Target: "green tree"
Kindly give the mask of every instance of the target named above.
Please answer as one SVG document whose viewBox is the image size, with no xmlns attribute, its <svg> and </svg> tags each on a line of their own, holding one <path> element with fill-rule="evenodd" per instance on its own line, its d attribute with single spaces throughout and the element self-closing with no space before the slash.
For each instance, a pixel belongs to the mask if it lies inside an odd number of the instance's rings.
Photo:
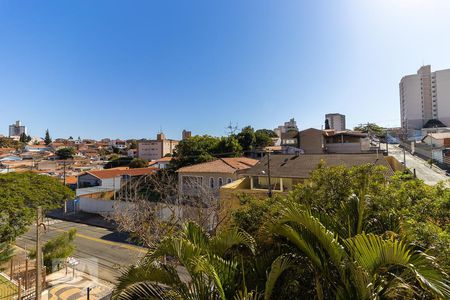
<svg viewBox="0 0 450 300">
<path fill-rule="evenodd" d="M 139 158 L 135 158 L 133 159 L 132 159 L 129 165 L 130 168 L 144 168 L 148 166 L 148 162 L 145 160 Z"/>
<path fill-rule="evenodd" d="M 45 137 L 44 139 L 45 145 L 48 145 L 52 143 L 52 140 L 49 133 L 49 132 L 48 128 L 45 133 Z"/>
<path fill-rule="evenodd" d="M 74 241 L 76 234 L 76 229 L 72 228 L 65 232 L 46 242 L 42 248 L 43 258 L 44 264 L 48 272 L 56 271 L 52 268 L 55 267 L 58 271 L 64 263 L 65 265 L 65 260 L 75 252 L 75 248 Z M 35 258 L 35 250 L 30 251 L 30 258 Z"/>
<path fill-rule="evenodd" d="M 138 145 L 138 144 L 137 140 L 133 139 L 127 142 L 129 142 L 129 149 L 137 149 Z"/>
<path fill-rule="evenodd" d="M 195 164 L 215 160 L 214 153 L 218 146 L 221 139 L 207 135 L 202 136 L 193 136 L 187 139 L 180 141 L 178 145 L 175 148 L 172 161 L 170 163 L 170 168 L 174 170 L 178 169 L 182 167 Z"/>
<path fill-rule="evenodd" d="M 67 147 L 59 149 L 56 152 L 56 154 L 59 158 L 64 160 L 72 158 L 75 154 L 75 149 L 72 147 Z"/>
<path fill-rule="evenodd" d="M 255 132 L 253 128 L 251 126 L 247 126 L 243 128 L 242 129 L 240 133 L 238 133 L 237 138 L 243 149 L 245 151 L 253 150 L 256 140 Z"/>
<path fill-rule="evenodd" d="M 29 172 L 24 173 L 14 173 L 0 174 L 0 209 L 0 241 L 12 241 L 18 236 L 26 232 L 27 227 L 33 222 L 35 215 L 35 210 L 37 206 L 42 206 L 44 211 L 58 208 L 63 204 L 65 200 L 72 198 L 74 195 L 72 191 L 61 183 L 58 179 Z"/>
<path fill-rule="evenodd" d="M 233 299 L 233 297 L 245 296 L 237 299 L 256 299 L 256 293 L 247 291 L 240 275 L 241 254 L 254 252 L 255 246 L 253 238 L 245 232 L 234 229 L 224 231 L 213 237 L 204 232 L 197 224 L 190 222 L 184 224 L 182 230 L 174 236 L 168 237 L 155 246 L 137 266 L 131 266 L 118 280 L 118 284 L 113 294 L 113 299 L 223 299 Z M 185 271 L 182 278 L 177 266 L 181 266 Z M 165 258 L 171 257 L 170 262 Z"/>
<path fill-rule="evenodd" d="M 4 137 L 0 137 L 0 148 L 13 148 L 18 149 L 22 148 L 24 144 L 19 141 L 13 140 L 12 138 Z"/>
<path fill-rule="evenodd" d="M 5 263 L 9 261 L 13 255 L 13 250 L 8 242 L 0 242 L 0 271 L 3 271 L 4 269 L 2 267 Z"/>
<path fill-rule="evenodd" d="M 365 123 L 367 124 L 362 124 L 359 126 L 354 127 L 355 132 L 356 131 L 360 131 L 366 133 L 371 133 L 379 137 L 384 137 L 386 133 L 384 128 L 374 123 Z"/>
<path fill-rule="evenodd" d="M 20 136 L 20 137 L 19 141 L 23 143 L 27 143 L 28 142 L 27 135 L 23 132 Z"/>
<path fill-rule="evenodd" d="M 410 298 L 417 294 L 421 298 L 427 298 L 431 296 L 446 298 L 450 297 L 450 287 L 442 269 L 434 262 L 434 258 L 419 250 L 408 247 L 403 241 L 393 238 L 385 238 L 373 234 L 359 233 L 353 236 L 347 237 L 338 236 L 330 227 L 320 220 L 325 216 L 316 215 L 307 206 L 291 201 L 286 201 L 280 207 L 281 216 L 270 229 L 274 233 L 286 239 L 296 251 L 307 257 L 314 274 L 317 299 L 333 298 L 342 299 L 362 299 L 395 298 L 399 297 Z M 290 267 L 295 266 L 296 252 L 284 254 L 274 261 L 266 283 L 265 298 L 270 299 L 271 293 L 279 276 Z"/>
<path fill-rule="evenodd" d="M 237 157 L 242 155 L 242 148 L 237 139 L 233 136 L 228 136 L 230 137 L 221 137 L 216 146 L 216 148 L 212 149 L 212 154 L 221 157 Z"/>
<path fill-rule="evenodd" d="M 329 120 L 327 119 L 325 119 L 325 129 L 330 129 L 330 127 Z"/>
<path fill-rule="evenodd" d="M 104 165 L 104 169 L 107 169 L 119 167 L 129 166 L 129 165 L 133 159 L 134 158 L 128 157 L 120 157 L 114 154 L 110 157 L 110 160 Z"/>
<path fill-rule="evenodd" d="M 254 148 L 262 148 L 273 145 L 272 135 L 268 132 L 268 130 L 263 129 L 261 130 L 256 130 L 255 133 L 255 139 Z"/>
</svg>

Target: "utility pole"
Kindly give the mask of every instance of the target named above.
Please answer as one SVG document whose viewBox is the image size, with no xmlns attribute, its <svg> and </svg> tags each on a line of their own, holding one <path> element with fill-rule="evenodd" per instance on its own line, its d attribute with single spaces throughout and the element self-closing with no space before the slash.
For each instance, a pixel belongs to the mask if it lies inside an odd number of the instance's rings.
<svg viewBox="0 0 450 300">
<path fill-rule="evenodd" d="M 270 151 L 267 151 L 268 161 L 268 197 L 271 198 L 272 196 L 272 189 L 271 180 L 270 163 Z"/>
<path fill-rule="evenodd" d="M 36 300 L 40 300 L 41 298 L 42 276 L 42 251 L 41 230 L 41 226 L 43 226 L 45 230 L 45 224 L 43 223 L 42 216 L 42 209 L 40 206 L 37 209 L 36 224 L 36 274 L 35 291 L 36 295 Z"/>
</svg>

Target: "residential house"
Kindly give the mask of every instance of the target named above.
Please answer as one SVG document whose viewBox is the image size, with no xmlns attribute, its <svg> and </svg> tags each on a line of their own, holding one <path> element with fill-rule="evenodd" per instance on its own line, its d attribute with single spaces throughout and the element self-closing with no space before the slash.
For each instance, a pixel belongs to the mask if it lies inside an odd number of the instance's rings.
<svg viewBox="0 0 450 300">
<path fill-rule="evenodd" d="M 116 148 L 122 150 L 126 149 L 127 147 L 127 142 L 123 140 L 115 139 L 117 140 L 111 140 L 109 144 L 110 147 L 112 148 Z"/>
<path fill-rule="evenodd" d="M 324 130 L 325 142 L 325 153 L 363 153 L 371 151 L 370 138 L 367 133 L 356 131 L 347 131 Z"/>
<path fill-rule="evenodd" d="M 173 158 L 171 157 L 163 157 L 163 158 L 153 161 L 149 162 L 149 166 L 155 167 L 159 169 L 163 169 L 167 168 L 167 167 Z"/>
<path fill-rule="evenodd" d="M 77 196 L 101 192 L 112 191 L 116 191 L 120 189 L 124 179 L 132 177 L 148 175 L 155 172 L 156 168 L 146 168 L 124 169 L 116 169 L 94 170 L 88 171 L 78 176 L 78 187 L 76 192 Z"/>
<path fill-rule="evenodd" d="M 313 128 L 309 128 L 298 132 L 299 148 L 306 154 L 318 154 L 323 153 L 324 145 L 324 140 L 323 131 Z"/>
<path fill-rule="evenodd" d="M 38 152 L 42 153 L 48 151 L 52 150 L 51 149 L 49 146 L 45 145 L 26 145 L 24 148 L 25 151 L 28 152 Z"/>
<path fill-rule="evenodd" d="M 179 183 L 179 192 L 180 198 L 194 196 L 204 192 L 214 196 L 214 198 L 218 198 L 220 187 L 226 184 L 228 184 L 239 178 L 241 172 L 254 166 L 259 161 L 254 159 L 243 157 L 236 157 L 232 158 L 220 158 L 212 161 L 184 167 L 177 170 Z"/>
<path fill-rule="evenodd" d="M 427 155 L 432 157 L 432 158 L 440 163 L 450 164 L 450 132 L 442 132 L 440 133 L 430 133 L 425 136 L 421 141 L 427 146 L 421 147 L 417 143 L 415 147 L 415 151 L 422 155 L 426 157 Z M 421 153 L 420 148 L 424 152 L 426 153 Z"/>
<path fill-rule="evenodd" d="M 270 185 L 274 194 L 286 194 L 294 188 L 298 184 L 303 182 L 309 178 L 311 173 L 320 165 L 331 166 L 341 166 L 350 167 L 368 164 L 372 164 L 385 167 L 387 176 L 393 175 L 394 167 L 389 162 L 389 158 L 382 155 L 378 155 L 373 152 L 368 154 L 314 154 L 292 155 L 270 155 Z M 240 206 L 239 196 L 243 194 L 253 195 L 257 198 L 264 198 L 268 196 L 269 186 L 269 158 L 266 156 L 259 162 L 252 167 L 247 169 L 240 174 L 241 178 L 220 188 L 220 200 L 221 210 L 224 212 L 231 208 Z"/>
</svg>

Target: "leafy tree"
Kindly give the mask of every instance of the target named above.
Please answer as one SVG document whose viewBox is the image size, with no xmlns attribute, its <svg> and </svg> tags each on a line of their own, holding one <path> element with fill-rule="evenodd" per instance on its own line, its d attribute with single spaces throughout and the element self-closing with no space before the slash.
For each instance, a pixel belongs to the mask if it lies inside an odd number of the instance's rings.
<svg viewBox="0 0 450 300">
<path fill-rule="evenodd" d="M 272 135 L 271 134 L 268 130 L 263 129 L 261 130 L 256 130 L 255 133 L 255 142 L 253 147 L 256 148 L 262 148 L 273 145 Z M 274 132 L 275 136 L 277 135 Z"/>
<path fill-rule="evenodd" d="M 27 135 L 23 132 L 20 136 L 19 141 L 23 143 L 27 143 L 28 141 Z"/>
<path fill-rule="evenodd" d="M 145 160 L 139 158 L 135 158 L 133 159 L 132 159 L 129 165 L 130 168 L 144 168 L 148 166 L 148 162 Z"/>
<path fill-rule="evenodd" d="M 47 144 L 47 146 L 51 144 L 52 142 L 52 140 L 49 133 L 49 132 L 48 128 L 45 133 L 45 136 L 44 141 L 46 146 Z"/>
<path fill-rule="evenodd" d="M 28 172 L 24 173 L 14 173 L 0 174 L 0 241 L 12 241 L 18 236 L 26 232 L 27 227 L 33 222 L 35 215 L 35 210 L 37 206 L 42 206 L 43 210 L 49 210 L 61 207 L 65 200 L 69 199 L 74 196 L 73 192 L 62 184 L 55 178 Z"/>
<path fill-rule="evenodd" d="M 13 255 L 13 250 L 8 242 L 0 242 L 0 271 L 3 271 L 4 269 L 2 267 L 5 263 L 9 261 Z"/>
<path fill-rule="evenodd" d="M 64 147 L 66 148 L 62 148 L 56 151 L 56 154 L 59 158 L 64 160 L 72 158 L 75 154 L 75 149 L 72 147 Z"/>
<path fill-rule="evenodd" d="M 109 161 L 105 164 L 104 169 L 108 169 L 112 168 L 119 167 L 129 166 L 133 158 L 129 157 L 124 157 L 112 156 Z"/>
<path fill-rule="evenodd" d="M 421 298 L 426 298 L 431 296 L 446 298 L 450 297 L 450 287 L 442 269 L 434 262 L 434 258 L 423 252 L 409 247 L 403 242 L 394 238 L 385 238 L 373 234 L 359 233 L 355 236 L 345 237 L 339 236 L 319 219 L 324 216 L 316 215 L 306 206 L 288 200 L 280 206 L 281 216 L 273 225 L 270 230 L 276 234 L 283 237 L 300 253 L 308 258 L 315 277 L 315 287 L 317 298 L 359 299 L 396 298 L 400 297 L 411 298 L 416 294 Z M 265 296 L 268 300 L 279 276 L 286 270 L 295 265 L 296 252 L 284 254 L 274 261 L 266 283 Z"/>
<path fill-rule="evenodd" d="M 116 147 L 112 147 L 113 153 L 116 154 L 120 154 L 121 152 L 121 150 L 120 149 Z"/>
<path fill-rule="evenodd" d="M 137 140 L 133 139 L 129 141 L 129 149 L 137 149 L 138 145 L 138 144 Z"/>
<path fill-rule="evenodd" d="M 177 235 L 168 237 L 157 244 L 137 266 L 131 266 L 118 280 L 118 284 L 113 294 L 113 299 L 231 299 L 257 299 L 256 292 L 247 292 L 240 275 L 241 253 L 253 253 L 255 246 L 253 238 L 245 232 L 234 229 L 224 231 L 213 237 L 208 236 L 196 223 L 189 222 L 184 224 L 182 230 Z M 181 266 L 185 271 L 182 278 L 176 266 Z M 171 262 L 165 259 L 170 256 Z"/>
<path fill-rule="evenodd" d="M 354 127 L 355 132 L 356 131 L 360 131 L 366 133 L 371 133 L 379 137 L 384 137 L 386 133 L 384 128 L 374 123 L 368 123 L 358 126 Z"/>
<path fill-rule="evenodd" d="M 18 141 L 11 139 L 13 138 L 4 137 L 0 137 L 0 148 L 13 148 L 18 149 L 22 148 L 24 144 Z"/>
<path fill-rule="evenodd" d="M 217 156 L 224 157 L 237 157 L 242 155 L 242 147 L 234 136 L 231 136 L 227 137 L 221 137 L 216 146 L 216 148 L 212 149 L 213 153 L 211 153 Z"/>
<path fill-rule="evenodd" d="M 27 143 L 31 141 L 32 139 L 33 138 L 29 135 L 27 135 L 26 141 Z"/>
<path fill-rule="evenodd" d="M 330 129 L 330 127 L 329 120 L 327 119 L 325 119 L 325 129 Z"/>
<path fill-rule="evenodd" d="M 75 248 L 74 241 L 76 234 L 76 229 L 72 228 L 65 232 L 50 240 L 46 242 L 42 248 L 43 258 L 44 264 L 48 272 L 54 271 L 52 268 L 56 265 L 58 270 L 60 269 L 61 264 L 66 262 L 64 261 L 75 252 Z M 30 253 L 30 258 L 35 258 L 36 254 L 34 249 Z"/>
<path fill-rule="evenodd" d="M 219 142 L 218 138 L 207 135 L 201 136 L 193 136 L 187 139 L 180 141 L 178 145 L 175 148 L 173 155 L 173 159 L 170 163 L 170 167 L 175 170 L 182 167 L 195 164 L 215 160 L 213 155 L 218 146 Z"/>
<path fill-rule="evenodd" d="M 256 141 L 256 138 L 254 129 L 250 126 L 243 127 L 240 133 L 238 133 L 237 138 L 242 147 L 244 151 L 248 151 L 253 149 Z"/>
</svg>

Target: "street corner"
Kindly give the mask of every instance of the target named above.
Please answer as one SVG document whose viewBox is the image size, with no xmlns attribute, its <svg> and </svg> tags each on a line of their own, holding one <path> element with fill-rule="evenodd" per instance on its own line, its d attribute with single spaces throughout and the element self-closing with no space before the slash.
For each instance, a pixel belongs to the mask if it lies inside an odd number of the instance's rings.
<svg viewBox="0 0 450 300">
<path fill-rule="evenodd" d="M 101 281 L 94 277 L 80 272 L 74 277 L 70 275 L 66 275 L 64 271 L 57 272 L 57 274 L 53 274 L 53 280 L 49 280 L 48 283 L 50 287 L 46 289 L 43 295 L 43 299 L 54 300 L 60 299 L 63 300 L 90 299 L 102 299 L 107 295 L 111 294 L 113 287 L 111 284 Z"/>
</svg>

